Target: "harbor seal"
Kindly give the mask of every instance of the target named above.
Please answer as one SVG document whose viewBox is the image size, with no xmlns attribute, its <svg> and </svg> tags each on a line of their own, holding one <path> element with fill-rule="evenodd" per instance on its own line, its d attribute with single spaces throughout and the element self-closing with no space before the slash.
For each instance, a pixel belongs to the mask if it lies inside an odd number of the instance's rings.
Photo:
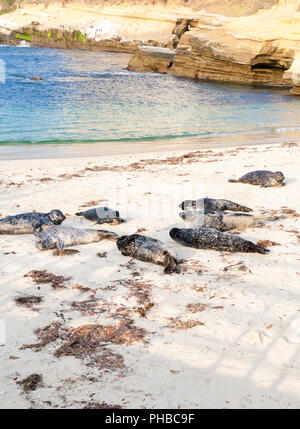
<svg viewBox="0 0 300 429">
<path fill-rule="evenodd" d="M 108 223 L 113 225 L 117 225 L 123 222 L 124 222 L 124 220 L 120 218 L 120 216 L 119 211 L 113 210 L 107 207 L 97 207 L 99 208 L 90 209 L 86 211 L 82 212 L 76 213 L 76 217 L 77 216 L 83 217 L 89 220 L 94 221 L 98 224 Z"/>
<path fill-rule="evenodd" d="M 59 225 L 65 220 L 65 216 L 63 214 L 60 210 L 53 210 L 48 213 L 33 212 L 21 214 L 0 219 L 0 235 L 9 234 L 28 234 L 41 230 L 42 226 L 46 227 L 48 226 Z"/>
<path fill-rule="evenodd" d="M 233 183 L 243 183 L 255 185 L 259 185 L 262 187 L 276 187 L 283 186 L 284 174 L 279 171 L 275 172 L 264 170 L 258 170 L 246 174 L 238 179 L 229 179 L 228 182 Z"/>
<path fill-rule="evenodd" d="M 170 232 L 170 237 L 175 241 L 185 246 L 200 249 L 212 249 L 222 251 L 256 253 L 267 254 L 269 250 L 260 245 L 254 243 L 250 241 L 246 240 L 239 236 L 221 232 L 214 229 L 208 228 L 180 229 L 174 227 Z"/>
<path fill-rule="evenodd" d="M 119 237 L 116 244 L 118 248 L 124 256 L 129 256 L 145 262 L 148 262 L 163 266 L 165 267 L 164 273 L 167 274 L 176 273 L 180 273 L 178 262 L 175 252 L 171 249 L 167 248 L 167 246 L 159 240 L 137 234 Z"/>
<path fill-rule="evenodd" d="M 112 232 L 102 230 L 86 229 L 81 229 L 69 227 L 57 226 L 52 226 L 37 234 L 36 235 L 35 245 L 41 250 L 56 249 L 62 254 L 65 247 L 69 247 L 75 245 L 88 244 L 94 242 L 98 242 L 107 239 L 113 241 L 117 239 L 118 235 Z"/>
<path fill-rule="evenodd" d="M 249 227 L 253 225 L 258 221 L 259 221 L 265 218 L 262 216 L 255 216 L 250 214 L 244 213 L 219 212 L 207 211 L 199 211 L 194 210 L 190 211 L 185 211 L 180 213 L 179 216 L 185 221 L 194 223 L 200 227 L 208 228 L 212 228 L 222 232 L 233 230 L 244 230 Z"/>
<path fill-rule="evenodd" d="M 196 200 L 187 200 L 181 203 L 179 206 L 182 210 L 193 210 L 195 209 L 207 211 L 226 211 L 249 212 L 253 211 L 252 209 L 229 200 L 222 199 L 203 198 Z"/>
</svg>

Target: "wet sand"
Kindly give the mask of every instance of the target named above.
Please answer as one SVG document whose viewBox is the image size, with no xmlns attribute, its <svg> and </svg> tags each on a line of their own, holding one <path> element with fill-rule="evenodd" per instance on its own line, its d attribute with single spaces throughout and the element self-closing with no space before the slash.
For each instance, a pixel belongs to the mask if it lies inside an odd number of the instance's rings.
<svg viewBox="0 0 300 429">
<path fill-rule="evenodd" d="M 236 134 L 231 134 L 219 136 L 215 136 L 191 138 L 182 138 L 166 140 L 155 140 L 132 142 L 108 142 L 79 144 L 46 144 L 40 145 L 36 144 L 20 146 L 18 145 L 0 145 L 0 160 L 44 159 L 65 158 L 85 158 L 123 154 L 134 154 L 154 152 L 197 150 L 219 148 L 225 148 L 235 146 L 239 147 L 251 145 L 258 145 L 295 142 L 300 140 L 300 130 L 295 131 L 288 131 L 268 133 Z"/>
</svg>

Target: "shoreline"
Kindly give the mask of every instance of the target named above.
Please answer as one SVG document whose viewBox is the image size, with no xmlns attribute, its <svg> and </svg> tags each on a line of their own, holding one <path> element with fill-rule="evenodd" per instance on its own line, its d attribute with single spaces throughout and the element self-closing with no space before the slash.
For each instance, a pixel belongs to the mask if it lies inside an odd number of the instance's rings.
<svg viewBox="0 0 300 429">
<path fill-rule="evenodd" d="M 20 145 L 6 145 L 0 146 L 0 161 L 17 160 L 42 159 L 85 158 L 104 156 L 167 152 L 179 152 L 188 150 L 217 149 L 223 148 L 265 145 L 268 144 L 279 144 L 300 141 L 300 131 L 289 131 L 287 132 L 261 133 L 237 134 L 231 134 L 219 136 L 213 136 L 181 138 L 166 140 L 146 140 L 142 142 L 106 143 L 87 143 L 83 144 L 79 143 L 67 144 L 39 144 L 19 146 Z"/>
</svg>

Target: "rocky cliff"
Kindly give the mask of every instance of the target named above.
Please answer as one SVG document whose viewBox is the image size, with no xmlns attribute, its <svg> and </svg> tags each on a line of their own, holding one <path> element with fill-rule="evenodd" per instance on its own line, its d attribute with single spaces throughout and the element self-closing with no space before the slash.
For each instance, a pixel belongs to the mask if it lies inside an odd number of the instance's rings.
<svg viewBox="0 0 300 429">
<path fill-rule="evenodd" d="M 134 52 L 130 65 L 129 70 L 165 73 L 199 79 L 204 79 L 254 85 L 291 88 L 293 94 L 300 94 L 300 0 L 214 0 L 160 0 L 150 1 L 84 0 L 44 1 L 0 0 L 0 4 L 10 4 L 10 10 L 6 8 L 0 18 L 0 39 L 6 43 L 19 43 L 22 39 L 36 46 L 45 46 L 61 48 L 96 49 Z"/>
</svg>

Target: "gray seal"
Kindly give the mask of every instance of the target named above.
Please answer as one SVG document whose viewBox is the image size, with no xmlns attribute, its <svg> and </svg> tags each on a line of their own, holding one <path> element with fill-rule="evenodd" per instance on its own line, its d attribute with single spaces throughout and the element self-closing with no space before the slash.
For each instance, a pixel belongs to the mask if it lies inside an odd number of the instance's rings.
<svg viewBox="0 0 300 429">
<path fill-rule="evenodd" d="M 193 210 L 195 209 L 207 211 L 230 211 L 245 212 L 249 212 L 253 211 L 252 209 L 229 200 L 222 199 L 202 198 L 197 200 L 187 200 L 181 203 L 179 206 L 182 210 Z"/>
<path fill-rule="evenodd" d="M 69 227 L 58 226 L 54 226 L 46 229 L 36 235 L 35 245 L 41 250 L 53 249 L 57 248 L 59 252 L 63 252 L 64 248 L 75 245 L 88 244 L 94 242 L 98 242 L 107 239 L 113 241 L 117 239 L 118 235 L 112 232 L 102 230 L 86 229 L 81 229 Z"/>
<path fill-rule="evenodd" d="M 269 250 L 260 245 L 244 239 L 239 236 L 221 232 L 214 229 L 208 228 L 180 229 L 174 227 L 170 232 L 170 237 L 175 241 L 185 246 L 200 249 L 212 249 L 222 251 L 256 253 L 267 254 Z"/>
<path fill-rule="evenodd" d="M 184 221 L 193 223 L 200 227 L 208 228 L 212 228 L 222 232 L 226 231 L 235 230 L 244 230 L 249 227 L 253 225 L 258 221 L 259 221 L 265 218 L 262 216 L 256 216 L 246 213 L 230 212 L 226 212 L 200 211 L 193 210 L 181 212 L 179 215 Z"/>
<path fill-rule="evenodd" d="M 157 264 L 165 267 L 164 273 L 167 274 L 176 273 L 180 273 L 178 262 L 175 252 L 159 240 L 137 234 L 119 237 L 116 244 L 118 248 L 124 256 L 128 256 L 146 262 Z"/>
<path fill-rule="evenodd" d="M 246 174 L 238 179 L 229 179 L 228 182 L 233 183 L 243 183 L 255 185 L 258 185 L 262 187 L 274 187 L 283 186 L 284 174 L 279 171 L 275 172 L 264 170 L 258 170 Z"/>
<path fill-rule="evenodd" d="M 124 222 L 124 220 L 120 218 L 120 216 L 119 211 L 113 210 L 107 207 L 99 207 L 97 208 L 91 209 L 81 212 L 76 213 L 76 217 L 77 216 L 83 217 L 89 220 L 94 221 L 98 224 L 109 223 L 107 224 L 117 225 L 123 222 Z"/>
<path fill-rule="evenodd" d="M 33 212 L 21 214 L 0 219 L 0 235 L 7 234 L 30 234 L 40 230 L 44 227 L 56 225 L 60 225 L 66 218 L 60 210 L 53 210 L 48 213 Z"/>
</svg>

